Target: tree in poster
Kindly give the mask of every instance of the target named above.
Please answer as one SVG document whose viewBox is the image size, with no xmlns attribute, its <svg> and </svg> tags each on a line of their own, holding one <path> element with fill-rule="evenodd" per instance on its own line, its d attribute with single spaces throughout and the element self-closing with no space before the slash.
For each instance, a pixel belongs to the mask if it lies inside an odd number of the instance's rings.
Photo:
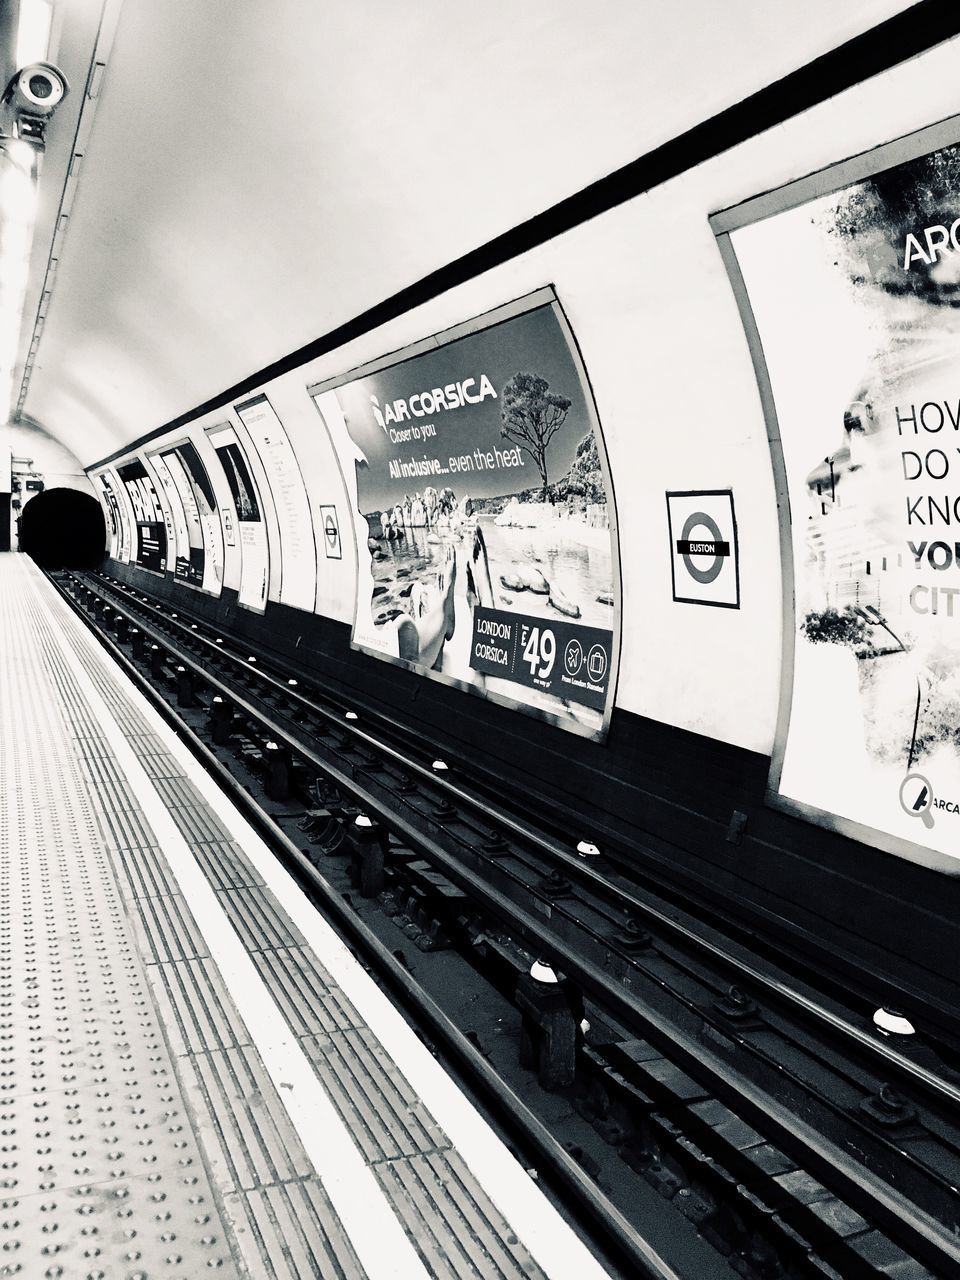
<svg viewBox="0 0 960 1280">
<path fill-rule="evenodd" d="M 541 501 L 546 502 L 548 497 L 548 484 L 546 453 L 549 443 L 564 424 L 572 402 L 569 398 L 550 392 L 548 382 L 539 375 L 519 371 L 504 386 L 501 393 L 501 436 L 511 440 L 530 456 L 539 470 L 542 482 Z"/>
</svg>

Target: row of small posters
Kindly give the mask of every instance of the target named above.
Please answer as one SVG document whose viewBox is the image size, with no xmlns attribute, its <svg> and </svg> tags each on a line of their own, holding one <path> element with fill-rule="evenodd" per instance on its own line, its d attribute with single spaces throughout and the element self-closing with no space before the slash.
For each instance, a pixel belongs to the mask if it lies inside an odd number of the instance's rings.
<svg viewBox="0 0 960 1280">
<path fill-rule="evenodd" d="M 549 288 L 340 382 L 310 389 L 333 444 L 352 508 L 358 579 L 352 644 L 394 664 L 598 739 L 606 733 L 616 680 L 620 622 L 618 547 L 607 460 L 593 399 L 570 328 Z M 335 504 L 311 505 L 304 477 L 282 424 L 265 395 L 236 405 L 237 420 L 206 429 L 203 449 L 184 439 L 97 472 L 112 531 L 114 556 L 214 595 L 222 591 L 226 549 L 240 546 L 238 604 L 263 612 L 268 599 L 313 612 L 317 607 L 319 559 L 342 559 L 342 534 Z"/>
<path fill-rule="evenodd" d="M 274 598 L 297 607 L 315 609 L 317 585 L 317 548 L 302 477 L 290 467 L 293 454 L 287 436 L 265 397 L 238 407 L 247 437 L 246 445 L 232 423 L 207 429 L 208 458 L 216 470 L 207 469 L 194 442 L 185 439 L 96 474 L 111 532 L 113 556 L 154 573 L 171 572 L 176 580 L 215 596 L 222 592 L 226 549 L 239 547 L 241 565 L 238 596 L 241 606 L 264 612 L 270 586 Z M 334 506 L 320 508 L 323 552 L 325 558 L 342 558 Z M 275 548 L 276 576 L 270 574 L 271 540 Z"/>
</svg>

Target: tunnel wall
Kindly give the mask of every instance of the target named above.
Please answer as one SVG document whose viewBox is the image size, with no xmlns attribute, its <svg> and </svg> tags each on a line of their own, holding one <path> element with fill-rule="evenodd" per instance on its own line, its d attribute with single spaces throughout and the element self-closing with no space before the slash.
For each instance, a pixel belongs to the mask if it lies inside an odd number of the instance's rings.
<svg viewBox="0 0 960 1280">
<path fill-rule="evenodd" d="M 30 459 L 30 472 L 43 480 L 45 488 L 61 488 L 75 490 L 91 497 L 97 496 L 93 485 L 76 457 L 63 445 L 52 437 L 38 424 L 23 421 L 7 425 L 3 430 L 3 438 L 14 459 Z M 36 495 L 36 491 L 23 487 L 23 474 L 27 468 L 24 462 L 16 462 L 13 467 L 14 474 L 21 477 L 21 487 L 16 497 L 22 505 L 10 511 L 10 546 L 17 547 L 16 523 L 23 510 Z"/>
<path fill-rule="evenodd" d="M 765 425 L 744 332 L 708 215 L 952 113 L 957 51 L 955 42 L 891 70 L 438 297 L 261 387 L 283 423 L 307 481 L 312 508 L 329 503 L 347 511 L 340 469 L 307 388 L 552 282 L 569 318 L 593 388 L 613 473 L 620 529 L 624 629 L 616 710 L 606 746 L 575 742 L 522 716 L 434 687 L 349 649 L 356 579 L 353 556 L 320 561 L 319 617 L 271 604 L 265 620 L 236 606 L 237 558 L 224 548 L 224 592 L 218 601 L 151 573 L 144 584 L 282 651 L 312 654 L 322 670 L 416 723 L 458 737 L 465 751 L 478 750 L 496 733 L 511 788 L 531 785 L 558 802 L 589 795 L 583 814 L 636 843 L 638 859 L 706 895 L 720 890 L 731 911 L 820 938 L 873 964 L 879 974 L 907 973 L 949 992 L 958 941 L 958 882 L 764 807 L 763 796 L 780 691 L 782 591 L 777 504 Z M 664 494 L 666 490 L 733 489 L 739 529 L 741 590 L 740 609 L 707 609 L 673 602 Z M 168 441 L 188 438 L 212 468 L 205 428 L 239 420 L 230 404 L 171 432 Z M 734 810 L 747 813 L 746 834 L 739 844 L 726 838 Z M 116 571 L 133 580 L 142 572 L 127 564 Z M 164 443 L 152 438 L 140 456 Z M 123 466 L 135 449 L 110 465 Z"/>
</svg>

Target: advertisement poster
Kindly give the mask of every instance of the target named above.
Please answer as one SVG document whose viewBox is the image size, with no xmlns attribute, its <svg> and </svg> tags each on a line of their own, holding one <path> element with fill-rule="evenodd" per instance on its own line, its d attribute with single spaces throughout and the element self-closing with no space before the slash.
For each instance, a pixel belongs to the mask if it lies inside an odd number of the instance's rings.
<svg viewBox="0 0 960 1280">
<path fill-rule="evenodd" d="M 168 514 L 168 558 L 173 560 L 175 579 L 194 584 L 195 567 L 192 562 L 190 538 L 182 502 L 173 477 L 161 454 L 146 454 L 147 460 L 155 473 L 166 499 L 165 510 Z"/>
<path fill-rule="evenodd" d="M 130 542 L 127 524 L 111 479 L 107 472 L 101 472 L 98 477 L 103 497 L 103 502 L 108 516 L 107 523 L 111 534 L 110 556 L 125 563 L 130 559 Z"/>
<path fill-rule="evenodd" d="M 950 145 L 916 153 L 925 134 L 856 160 L 866 169 L 856 180 L 729 233 L 765 363 L 788 497 L 795 607 L 787 622 L 786 695 L 771 785 L 780 800 L 820 821 L 905 856 L 960 872 L 960 246 L 960 146 Z"/>
<path fill-rule="evenodd" d="M 164 510 L 151 478 L 140 460 L 135 459 L 117 467 L 117 473 L 126 491 L 133 509 L 136 528 L 135 562 L 142 568 L 162 574 L 166 569 L 167 541 Z"/>
<path fill-rule="evenodd" d="M 233 514 L 228 509 L 224 512 L 223 525 L 229 544 L 232 537 L 239 536 L 241 554 L 241 567 L 238 604 L 261 614 L 266 608 L 269 573 L 269 546 L 261 505 L 254 480 L 243 449 L 233 427 L 228 424 L 209 429 L 206 434 L 221 464 L 233 504 Z M 238 535 L 233 534 L 233 515 L 237 523 Z"/>
<path fill-rule="evenodd" d="M 491 318 L 439 337 L 415 355 L 380 366 L 344 384 L 311 388 L 356 502 L 358 589 L 353 636 L 355 646 L 419 672 L 530 712 L 585 736 L 602 737 L 612 701 L 618 652 L 618 561 L 605 456 L 592 396 L 557 303 L 529 304 L 524 308 L 515 303 L 508 318 Z"/>
<path fill-rule="evenodd" d="M 189 570 L 186 580 L 210 594 L 219 595 L 222 589 L 223 573 L 223 534 L 216 500 L 210 480 L 194 445 L 188 440 L 171 449 L 164 450 L 160 456 L 166 465 L 182 504 L 189 541 Z"/>
<path fill-rule="evenodd" d="M 279 603 L 314 612 L 316 604 L 317 578 L 317 549 L 309 502 L 298 462 L 283 426 L 267 398 L 261 395 L 236 406 L 236 411 L 262 464 L 277 515 L 280 541 L 279 588 Z"/>
</svg>

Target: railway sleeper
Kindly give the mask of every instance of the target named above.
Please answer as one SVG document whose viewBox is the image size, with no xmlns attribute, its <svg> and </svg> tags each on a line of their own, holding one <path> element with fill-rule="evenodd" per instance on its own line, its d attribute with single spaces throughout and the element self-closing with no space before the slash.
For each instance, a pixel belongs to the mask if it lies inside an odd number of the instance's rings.
<svg viewBox="0 0 960 1280">
<path fill-rule="evenodd" d="M 313 862 L 319 863 L 323 858 L 315 856 L 314 850 L 319 849 L 321 855 L 327 857 L 349 852 L 346 836 L 346 827 L 343 820 L 333 815 L 328 809 L 320 808 L 309 811 L 309 824 L 303 828 L 310 844 L 315 849 L 306 851 Z"/>
<path fill-rule="evenodd" d="M 928 1280 L 931 1273 L 811 1175 L 802 1170 L 719 1100 L 703 1096 L 700 1087 L 645 1045 L 626 1041 L 595 1048 L 587 1045 L 578 1058 L 578 1109 L 601 1135 L 617 1147 L 624 1161 L 697 1223 L 700 1233 L 724 1255 L 736 1253 L 735 1268 L 745 1276 L 832 1274 L 855 1277 L 895 1276 L 899 1280 Z M 643 1066 L 642 1084 L 611 1066 L 611 1060 Z M 775 1270 L 771 1246 L 781 1270 Z"/>
<path fill-rule="evenodd" d="M 501 994 L 511 999 L 521 975 L 528 966 L 529 960 L 511 940 L 492 928 L 484 921 L 477 923 L 474 911 L 467 929 L 472 962 Z"/>
<path fill-rule="evenodd" d="M 379 895 L 380 906 L 384 913 L 423 951 L 445 950 L 452 946 L 454 937 L 463 938 L 464 909 L 467 904 L 466 895 L 431 869 L 428 864 L 416 858 L 411 850 L 399 846 L 390 849 L 389 885 Z"/>
</svg>

